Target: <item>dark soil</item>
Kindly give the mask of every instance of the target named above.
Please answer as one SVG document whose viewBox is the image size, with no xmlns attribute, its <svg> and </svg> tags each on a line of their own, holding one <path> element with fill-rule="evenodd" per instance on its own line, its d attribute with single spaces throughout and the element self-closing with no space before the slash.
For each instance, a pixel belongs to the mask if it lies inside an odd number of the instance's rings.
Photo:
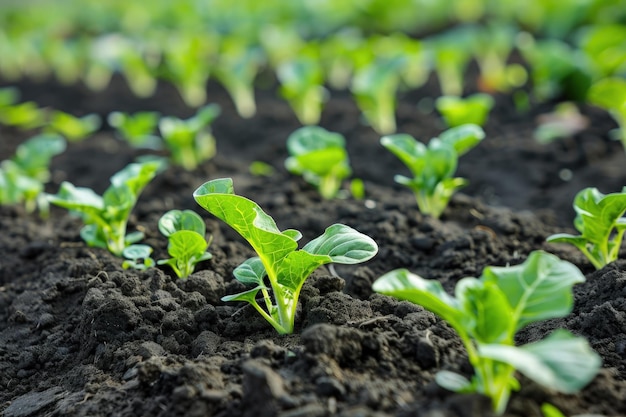
<svg viewBox="0 0 626 417">
<path fill-rule="evenodd" d="M 400 267 L 442 282 L 449 291 L 462 276 L 479 276 L 485 266 L 521 263 L 532 250 L 546 249 L 578 265 L 587 276 L 587 282 L 575 287 L 576 306 L 571 316 L 527 328 L 519 338 L 520 344 L 539 339 L 560 326 L 588 339 L 605 363 L 597 378 L 577 395 L 562 395 L 522 378 L 522 389 L 512 397 L 506 416 L 540 416 L 540 404 L 551 402 L 568 415 L 584 413 L 626 417 L 626 261 L 619 261 L 597 272 L 576 249 L 544 243 L 548 234 L 571 230 L 573 195 L 584 187 L 595 186 L 605 193 L 619 191 L 626 182 L 626 158 L 620 144 L 609 140 L 607 132 L 615 125 L 606 113 L 582 105 L 581 112 L 591 119 L 590 127 L 574 137 L 543 146 L 531 138 L 537 115 L 553 110 L 553 104 L 537 105 L 528 113 L 517 113 L 509 97 L 500 97 L 486 127 L 487 139 L 461 159 L 458 173 L 472 184 L 455 196 L 440 221 L 420 215 L 411 192 L 393 183 L 393 175 L 406 169 L 378 144 L 380 136 L 364 125 L 348 92 L 332 92 L 320 125 L 345 135 L 355 176 L 365 180 L 367 198 L 324 201 L 302 179 L 288 175 L 283 166 L 286 137 L 299 126 L 289 107 L 270 89 L 257 91 L 258 114 L 248 121 L 239 118 L 223 88 L 209 85 L 209 99 L 222 105 L 222 114 L 214 124 L 219 155 L 191 173 L 172 166 L 148 185 L 133 213 L 128 230 L 142 229 L 158 260 L 166 257 L 167 240 L 156 229 L 158 218 L 168 209 L 192 209 L 203 215 L 211 235 L 213 259 L 201 264 L 188 280 L 178 280 L 167 267 L 142 272 L 122 270 L 120 260 L 103 250 L 86 246 L 79 237 L 80 222 L 56 207 L 46 222 L 18 207 L 0 207 L 0 410 L 5 417 L 48 416 L 273 416 L 289 417 L 346 416 L 491 416 L 489 400 L 479 395 L 458 395 L 439 388 L 432 380 L 437 370 L 448 369 L 470 376 L 472 372 L 459 339 L 443 321 L 420 307 L 372 293 L 371 284 L 381 274 Z M 332 223 L 343 222 L 375 238 L 381 252 L 367 264 L 317 270 L 304 286 L 294 335 L 280 336 L 251 308 L 220 301 L 220 297 L 243 289 L 232 277 L 232 270 L 253 252 L 237 234 L 195 204 L 191 192 L 206 180 L 228 176 L 233 177 L 237 193 L 257 201 L 282 229 L 295 228 L 303 232 L 305 242 L 318 236 Z M 152 99 L 135 99 L 117 77 L 109 89 L 97 95 L 80 86 L 70 88 L 51 83 L 19 82 L 24 99 L 74 113 L 151 110 L 182 117 L 192 114 L 169 85 L 162 85 Z M 103 192 L 110 176 L 141 154 L 116 139 L 106 126 L 97 135 L 81 143 L 70 143 L 67 152 L 53 160 L 51 193 L 65 180 Z M 437 115 L 416 110 L 419 101 L 438 92 L 433 81 L 427 87 L 402 95 L 397 113 L 399 130 L 426 140 L 443 130 Z M 9 157 L 28 134 L 1 127 L 0 160 Z M 253 177 L 247 167 L 255 159 L 269 163 L 277 170 L 272 177 Z"/>
</svg>

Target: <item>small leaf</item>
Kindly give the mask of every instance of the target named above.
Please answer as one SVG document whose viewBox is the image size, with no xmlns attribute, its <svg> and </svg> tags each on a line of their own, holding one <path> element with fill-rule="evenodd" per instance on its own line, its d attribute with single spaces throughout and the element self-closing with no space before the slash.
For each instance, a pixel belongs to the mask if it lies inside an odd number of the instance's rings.
<svg viewBox="0 0 626 417">
<path fill-rule="evenodd" d="M 253 257 L 245 261 L 236 268 L 234 269 L 233 274 L 237 280 L 243 283 L 248 285 L 255 284 L 259 286 L 263 286 L 263 280 L 266 275 L 265 267 L 259 257 Z"/>
<path fill-rule="evenodd" d="M 313 240 L 303 247 L 302 250 L 312 254 L 327 255 L 332 259 L 332 262 L 346 264 L 354 264 L 366 261 L 372 258 L 378 252 L 378 247 L 375 241 L 368 236 L 361 233 L 352 228 L 342 224 L 334 224 L 326 229 L 324 234 Z"/>
<path fill-rule="evenodd" d="M 204 237 L 193 231 L 185 230 L 180 230 L 170 235 L 169 238 L 168 253 L 174 258 L 185 261 L 186 264 L 195 255 L 204 253 L 208 246 L 204 238 Z"/>
<path fill-rule="evenodd" d="M 476 391 L 471 381 L 459 374 L 452 372 L 443 370 L 436 373 L 435 377 L 435 381 L 442 387 L 450 391 L 460 393 L 470 393 Z"/>
<path fill-rule="evenodd" d="M 444 143 L 451 145 L 455 150 L 459 156 L 464 154 L 473 148 L 485 138 L 485 134 L 482 128 L 475 124 L 463 124 L 463 125 L 446 130 L 439 135 L 439 139 Z"/>
<path fill-rule="evenodd" d="M 204 237 L 206 231 L 206 227 L 204 221 L 198 214 L 191 210 L 170 210 L 159 219 L 158 226 L 159 230 L 164 236 L 168 237 L 177 231 L 184 230 L 188 230 L 193 231 Z"/>
<path fill-rule="evenodd" d="M 141 259 L 145 259 L 149 258 L 153 250 L 149 245 L 141 244 L 136 244 L 125 247 L 122 253 L 125 258 L 133 260 Z"/>
</svg>

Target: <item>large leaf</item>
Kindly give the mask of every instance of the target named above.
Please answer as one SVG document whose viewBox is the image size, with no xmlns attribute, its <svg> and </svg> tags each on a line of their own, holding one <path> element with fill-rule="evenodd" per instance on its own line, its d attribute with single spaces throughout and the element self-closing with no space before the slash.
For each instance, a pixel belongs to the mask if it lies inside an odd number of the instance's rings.
<svg viewBox="0 0 626 417">
<path fill-rule="evenodd" d="M 368 236 L 363 234 L 348 226 L 341 224 L 334 224 L 327 228 L 324 233 L 304 246 L 302 250 L 311 254 L 326 255 L 330 257 L 332 262 L 346 264 L 354 264 L 366 261 L 372 258 L 378 252 L 378 247 L 375 241 Z"/>
<path fill-rule="evenodd" d="M 297 242 L 289 235 L 283 234 L 277 227 L 273 219 L 268 215 L 254 202 L 246 198 L 235 194 L 231 178 L 211 180 L 200 186 L 193 195 L 198 204 L 230 226 L 247 240 L 261 258 L 269 275 L 275 278 L 276 274 L 273 269 L 280 259 L 284 258 L 287 254 L 297 249 Z"/>
<path fill-rule="evenodd" d="M 530 323 L 551 318 L 563 317 L 571 312 L 573 302 L 572 285 L 586 281 L 585 277 L 576 266 L 553 255 L 542 251 L 536 251 L 531 253 L 527 260 L 520 265 L 505 267 L 486 267 L 481 278 L 486 283 L 492 283 L 498 286 L 506 296 L 511 307 L 516 325 L 516 331 Z"/>
<path fill-rule="evenodd" d="M 591 348 L 585 339 L 574 336 L 566 330 L 557 330 L 543 340 L 520 347 L 499 345 L 495 344 L 482 345 L 478 347 L 480 356 L 510 364 L 529 378 L 546 387 L 566 393 L 574 393 L 590 382 L 598 372 L 601 364 L 601 358 Z"/>
<path fill-rule="evenodd" d="M 427 280 L 404 269 L 398 269 L 385 274 L 379 278 L 374 282 L 372 287 L 374 291 L 400 299 L 409 301 L 422 306 L 426 309 L 438 315 L 450 323 L 455 329 L 464 331 L 464 324 L 467 320 L 465 314 L 458 300 L 446 293 L 440 282 L 433 280 Z"/>
</svg>

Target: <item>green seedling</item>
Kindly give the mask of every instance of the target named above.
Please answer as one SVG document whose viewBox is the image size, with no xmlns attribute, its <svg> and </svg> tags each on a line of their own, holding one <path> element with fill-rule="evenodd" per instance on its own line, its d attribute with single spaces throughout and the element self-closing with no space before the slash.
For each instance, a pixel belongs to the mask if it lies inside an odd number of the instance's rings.
<svg viewBox="0 0 626 417">
<path fill-rule="evenodd" d="M 57 133 L 61 135 L 71 142 L 81 141 L 91 135 L 99 129 L 101 125 L 101 118 L 96 114 L 91 114 L 81 117 L 77 117 L 62 111 L 55 110 L 51 114 L 46 130 Z"/>
<path fill-rule="evenodd" d="M 617 76 L 626 72 L 626 26 L 622 24 L 612 24 L 604 23 L 584 28 L 581 33 L 579 45 L 586 55 L 591 61 L 593 65 L 593 69 L 597 77 L 603 77 Z"/>
<path fill-rule="evenodd" d="M 131 114 L 120 112 L 113 112 L 109 114 L 107 120 L 109 124 L 116 129 L 120 137 L 129 143 L 131 146 L 139 148 L 158 149 L 162 148 L 162 140 L 155 134 L 159 120 L 159 113 L 155 112 L 144 111 Z"/>
<path fill-rule="evenodd" d="M 395 181 L 410 188 L 415 194 L 419 209 L 422 213 L 437 218 L 441 215 L 447 206 L 452 195 L 467 184 L 467 180 L 453 176 L 457 168 L 458 158 L 478 144 L 485 136 L 484 131 L 477 125 L 468 124 L 449 129 L 436 138 L 431 139 L 427 146 L 407 134 L 397 134 L 381 138 L 381 144 L 400 159 L 411 171 L 413 178 L 398 175 L 394 176 Z"/>
<path fill-rule="evenodd" d="M 402 33 L 396 32 L 389 35 L 381 36 L 374 35 L 369 37 L 367 47 L 373 51 L 374 57 L 389 59 L 401 59 L 402 63 L 398 70 L 403 85 L 411 89 L 415 89 L 420 87 L 428 80 L 428 76 L 432 66 L 432 54 L 421 41 L 410 37 Z"/>
<path fill-rule="evenodd" d="M 16 127 L 25 130 L 35 129 L 46 124 L 46 111 L 39 108 L 35 102 L 28 101 L 26 102 L 0 107 L 0 124 Z"/>
<path fill-rule="evenodd" d="M 126 260 L 122 264 L 123 269 L 134 269 L 144 271 L 155 266 L 155 261 L 150 256 L 154 250 L 150 246 L 142 244 L 133 244 L 124 248 L 122 255 Z"/>
<path fill-rule="evenodd" d="M 90 246 L 105 248 L 115 255 L 120 256 L 126 247 L 141 240 L 144 234 L 140 232 L 126 233 L 127 225 L 130 214 L 141 192 L 144 188 L 164 166 L 161 161 L 151 161 L 142 163 L 132 163 L 111 177 L 111 184 L 101 197 L 91 189 L 83 187 L 76 187 L 68 182 L 63 182 L 57 194 L 48 196 L 49 202 L 53 204 L 67 209 L 79 215 L 85 225 L 81 230 L 80 234 L 83 240 Z"/>
<path fill-rule="evenodd" d="M 453 372 L 441 371 L 436 375 L 436 381 L 445 388 L 460 393 L 481 393 L 491 398 L 494 411 L 499 415 L 505 412 L 511 392 L 519 389 L 520 385 L 515 375 L 516 370 L 545 387 L 567 393 L 574 393 L 590 382 L 599 370 L 601 359 L 590 347 L 586 340 L 574 336 L 566 330 L 557 330 L 543 340 L 521 346 L 515 346 L 515 334 L 530 323 L 567 316 L 572 310 L 573 303 L 572 286 L 585 281 L 584 275 L 573 265 L 545 252 L 537 251 L 532 253 L 524 263 L 513 267 L 487 267 L 480 278 L 466 277 L 457 282 L 454 297 L 448 295 L 438 281 L 425 279 L 402 269 L 387 273 L 374 282 L 373 289 L 378 292 L 418 304 L 441 317 L 456 330 L 467 351 L 469 360 L 475 372 L 471 380 Z"/>
<path fill-rule="evenodd" d="M 215 104 L 211 104 L 199 109 L 195 116 L 185 120 L 170 116 L 161 118 L 159 122 L 159 129 L 167 147 L 170 151 L 173 162 L 187 170 L 193 170 L 201 163 L 212 158 L 215 154 L 215 140 L 210 130 L 210 125 L 220 113 L 220 107 Z"/>
<path fill-rule="evenodd" d="M 194 191 L 194 197 L 198 204 L 238 232 L 252 247 L 258 255 L 245 261 L 233 271 L 235 278 L 245 284 L 255 286 L 250 290 L 237 294 L 223 297 L 222 301 L 243 301 L 249 303 L 281 334 L 293 333 L 297 303 L 302 286 L 311 273 L 322 265 L 331 263 L 354 264 L 369 260 L 377 253 L 378 247 L 371 238 L 343 224 L 335 224 L 327 228 L 324 234 L 306 244 L 302 249 L 298 250 L 298 241 L 301 237 L 301 232 L 291 229 L 280 231 L 274 220 L 252 201 L 234 194 L 232 179 L 226 178 L 207 182 Z M 256 299 L 261 292 L 263 308 Z"/>
<path fill-rule="evenodd" d="M 354 28 L 347 28 L 338 32 L 332 36 L 330 36 L 323 40 L 320 45 L 320 57 L 328 83 L 333 89 L 342 90 L 348 88 L 354 71 L 355 63 L 353 57 L 365 42 L 361 33 Z"/>
<path fill-rule="evenodd" d="M 608 111 L 617 122 L 619 127 L 619 137 L 626 150 L 626 79 L 615 77 L 609 77 L 601 80 L 593 84 L 589 90 L 587 100 L 591 103 Z"/>
<path fill-rule="evenodd" d="M 258 72 L 263 61 L 261 52 L 258 48 L 254 48 L 247 43 L 247 41 L 239 37 L 230 37 L 223 40 L 221 47 L 222 49 L 215 70 L 215 75 L 229 93 L 232 98 L 238 113 L 241 117 L 248 118 L 252 117 L 256 112 L 256 107 L 254 95 L 254 80 Z"/>
<path fill-rule="evenodd" d="M 548 237 L 547 241 L 553 243 L 569 243 L 578 248 L 590 261 L 596 269 L 600 269 L 609 263 L 615 261 L 618 257 L 626 226 L 626 220 L 623 216 L 626 211 L 626 186 L 621 193 L 602 194 L 597 188 L 586 188 L 577 193 L 573 205 L 576 215 L 574 222 L 574 226 L 581 235 L 557 234 Z"/>
<path fill-rule="evenodd" d="M 46 217 L 48 213 L 48 207 L 47 200 L 43 194 L 44 186 L 50 179 L 49 165 L 52 158 L 66 150 L 66 141 L 61 136 L 50 134 L 41 134 L 26 141 L 17 148 L 15 156 L 11 159 L 0 162 L 0 204 L 4 205 L 24 203 L 27 212 L 33 212 L 38 206 L 42 217 Z"/>
<path fill-rule="evenodd" d="M 180 279 L 185 279 L 194 272 L 195 266 L 200 262 L 211 259 L 212 255 L 206 250 L 211 243 L 205 240 L 206 228 L 205 224 L 201 217 L 196 213 L 190 210 L 170 210 L 160 218 L 158 226 L 161 233 L 168 238 L 168 253 L 172 258 L 158 261 L 158 265 L 169 265 Z"/>
<path fill-rule="evenodd" d="M 433 51 L 435 67 L 442 94 L 448 96 L 459 96 L 463 94 L 465 70 L 471 58 L 470 49 L 468 43 L 469 40 L 462 29 L 449 31 L 433 40 L 430 46 Z"/>
<path fill-rule="evenodd" d="M 336 197 L 344 179 L 348 178 L 351 174 L 348 156 L 345 146 L 345 140 L 343 136 L 337 133 L 330 132 L 320 127 L 314 126 L 305 126 L 293 132 L 287 140 L 287 147 L 289 155 L 285 162 L 286 169 L 293 174 L 300 175 L 308 182 L 316 187 L 324 199 L 332 199 Z"/>
<path fill-rule="evenodd" d="M 319 122 L 326 93 L 323 83 L 323 73 L 320 61 L 318 56 L 319 54 L 312 43 L 308 49 L 304 49 L 300 54 L 286 61 L 279 66 L 277 74 L 281 84 L 280 89 L 281 94 L 290 104 L 300 122 L 305 125 L 313 125 Z"/>
<path fill-rule="evenodd" d="M 455 96 L 442 96 L 437 99 L 435 105 L 448 127 L 456 127 L 465 124 L 475 124 L 481 126 L 485 124 L 489 114 L 495 103 L 493 97 L 487 94 L 479 93 L 463 98 Z"/>
<path fill-rule="evenodd" d="M 355 97 L 358 106 L 371 126 L 380 134 L 389 134 L 396 131 L 395 111 L 396 103 L 396 94 L 400 80 L 400 71 L 405 62 L 403 58 L 395 58 L 375 61 L 368 65 L 358 70 L 353 79 L 351 90 Z"/>
</svg>

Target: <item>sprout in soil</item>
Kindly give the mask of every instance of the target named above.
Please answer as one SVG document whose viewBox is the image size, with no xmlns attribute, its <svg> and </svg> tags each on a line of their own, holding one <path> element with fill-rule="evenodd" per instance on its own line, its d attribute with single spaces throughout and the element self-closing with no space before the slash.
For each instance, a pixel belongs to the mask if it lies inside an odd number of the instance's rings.
<svg viewBox="0 0 626 417">
<path fill-rule="evenodd" d="M 377 253 L 378 247 L 371 238 L 343 224 L 335 224 L 327 228 L 323 235 L 311 241 L 298 251 L 298 241 L 301 237 L 301 232 L 291 229 L 280 231 L 272 218 L 268 215 L 254 202 L 246 198 L 234 194 L 232 178 L 211 180 L 199 187 L 194 193 L 194 197 L 200 206 L 229 225 L 251 245 L 258 255 L 245 261 L 233 271 L 236 279 L 255 288 L 238 294 L 223 297 L 222 301 L 242 301 L 250 303 L 280 334 L 288 334 L 293 332 L 297 303 L 302 286 L 311 273 L 322 265 L 331 263 L 354 264 L 369 260 Z M 257 300 L 259 292 L 262 297 L 261 306 Z"/>
<path fill-rule="evenodd" d="M 372 284 L 375 291 L 418 304 L 446 320 L 458 333 L 468 353 L 469 360 L 475 372 L 471 380 L 450 371 L 439 371 L 435 380 L 443 387 L 456 392 L 466 393 L 477 392 L 490 396 L 495 413 L 501 414 L 505 411 L 511 392 L 519 389 L 520 385 L 515 375 L 516 370 L 545 387 L 567 393 L 574 393 L 590 382 L 599 370 L 601 359 L 583 338 L 573 336 L 568 330 L 558 329 L 543 340 L 521 346 L 515 346 L 515 334 L 530 323 L 567 316 L 573 308 L 572 285 L 586 281 L 585 277 L 574 265 L 546 252 L 536 251 L 522 264 L 510 267 L 487 267 L 480 278 L 466 277 L 457 282 L 454 297 L 448 295 L 438 281 L 424 279 L 403 269 L 391 271 Z"/>
<path fill-rule="evenodd" d="M 381 138 L 381 144 L 400 159 L 409 169 L 413 175 L 413 179 L 400 175 L 395 175 L 395 181 L 410 188 L 415 194 L 419 210 L 424 214 L 437 218 L 441 215 L 447 206 L 452 195 L 459 189 L 468 183 L 464 178 L 453 177 L 456 170 L 459 156 L 464 154 L 479 143 L 485 136 L 484 131 L 477 125 L 468 124 L 449 129 L 436 138 L 431 139 L 427 146 L 407 134 L 397 134 Z"/>
<path fill-rule="evenodd" d="M 150 256 L 153 250 L 150 246 L 143 244 L 133 244 L 124 248 L 122 255 L 126 260 L 122 264 L 123 269 L 130 269 L 130 268 L 143 271 L 154 266 L 156 262 Z"/>
<path fill-rule="evenodd" d="M 285 164 L 288 171 L 298 175 L 302 175 L 305 180 L 316 187 L 324 199 L 332 199 L 337 196 L 343 180 L 349 177 L 351 173 L 348 156 L 345 147 L 345 140 L 343 136 L 337 133 L 330 132 L 320 127 L 314 126 L 307 126 L 294 131 L 287 140 L 287 148 L 290 156 L 286 159 Z"/>
<path fill-rule="evenodd" d="M 159 230 L 164 236 L 168 238 L 168 253 L 172 258 L 158 261 L 158 265 L 169 265 L 180 279 L 185 279 L 194 272 L 196 264 L 212 258 L 212 254 L 207 251 L 211 241 L 205 241 L 206 226 L 204 222 L 198 214 L 190 210 L 170 210 L 161 217 L 158 224 Z"/>
<path fill-rule="evenodd" d="M 477 93 L 464 98 L 453 96 L 441 96 L 436 100 L 435 105 L 438 111 L 442 116 L 445 122 L 448 127 L 456 127 L 465 124 L 474 124 L 480 126 L 484 125 L 490 112 L 494 105 L 494 100 L 492 96 L 482 93 Z"/>
<path fill-rule="evenodd" d="M 107 120 L 109 124 L 117 130 L 118 135 L 132 146 L 137 148 L 158 149 L 162 148 L 162 141 L 159 137 L 155 135 L 159 119 L 159 113 L 156 112 L 144 111 L 137 112 L 131 115 L 123 112 L 116 111 L 109 114 Z"/>
<path fill-rule="evenodd" d="M 111 177 L 111 184 L 101 197 L 92 190 L 84 187 L 76 187 L 68 182 L 63 182 L 57 194 L 48 196 L 49 202 L 78 214 L 86 225 L 81 230 L 80 235 L 88 245 L 107 249 L 116 256 L 121 256 L 124 249 L 131 244 L 135 243 L 143 238 L 143 233 L 137 232 L 126 234 L 127 223 L 131 212 L 141 192 L 144 188 L 164 166 L 160 160 L 140 163 L 132 163 Z"/>
<path fill-rule="evenodd" d="M 81 117 L 77 117 L 61 111 L 56 110 L 51 113 L 49 122 L 45 130 L 57 133 L 61 135 L 71 142 L 80 141 L 87 138 L 99 129 L 101 125 L 101 118 L 96 114 L 91 114 Z"/>
<path fill-rule="evenodd" d="M 589 187 L 579 191 L 575 197 L 573 205 L 576 215 L 573 226 L 580 232 L 580 236 L 563 233 L 549 236 L 547 241 L 553 243 L 569 243 L 578 248 L 590 261 L 596 269 L 600 269 L 609 263 L 615 261 L 618 257 L 626 226 L 626 220 L 623 216 L 626 211 L 626 186 L 621 193 L 602 194 L 598 189 Z"/>
</svg>

